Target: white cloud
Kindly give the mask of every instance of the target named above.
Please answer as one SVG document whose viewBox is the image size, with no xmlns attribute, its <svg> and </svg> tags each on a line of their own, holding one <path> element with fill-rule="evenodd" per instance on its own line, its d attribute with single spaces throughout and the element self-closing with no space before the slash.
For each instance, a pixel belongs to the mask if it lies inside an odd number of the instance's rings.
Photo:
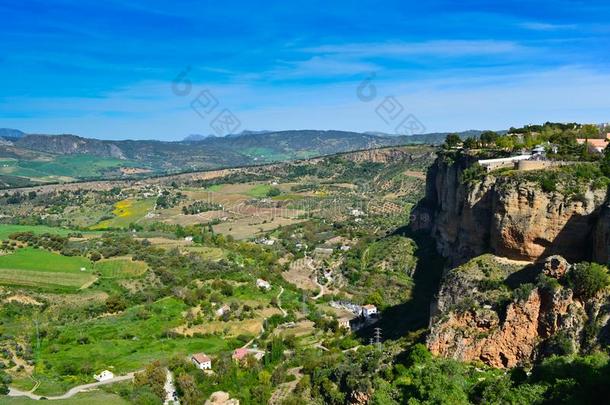
<svg viewBox="0 0 610 405">
<path fill-rule="evenodd" d="M 380 67 L 372 63 L 358 61 L 348 60 L 341 58 L 325 56 L 315 56 L 305 60 L 299 61 L 281 62 L 281 66 L 275 69 L 270 73 L 273 77 L 286 78 L 311 77 L 321 78 L 328 77 L 348 75 L 360 74 L 381 69 Z"/>
<path fill-rule="evenodd" d="M 511 41 L 485 40 L 433 40 L 435 41 L 412 42 L 363 43 L 357 43 L 337 45 L 325 45 L 300 49 L 303 53 L 330 54 L 357 57 L 393 57 L 416 56 L 427 56 L 450 57 L 504 54 L 526 51 L 528 48 L 518 43 Z"/>
<path fill-rule="evenodd" d="M 541 22 L 526 22 L 519 24 L 519 26 L 526 29 L 537 31 L 550 31 L 571 30 L 576 29 L 578 25 L 572 24 L 556 24 Z"/>
</svg>

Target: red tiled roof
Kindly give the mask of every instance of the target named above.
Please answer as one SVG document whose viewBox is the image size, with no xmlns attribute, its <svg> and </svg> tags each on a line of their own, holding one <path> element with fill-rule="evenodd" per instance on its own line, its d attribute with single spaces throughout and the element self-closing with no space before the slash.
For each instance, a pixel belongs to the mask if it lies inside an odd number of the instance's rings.
<svg viewBox="0 0 610 405">
<path fill-rule="evenodd" d="M 199 363 L 199 364 L 211 361 L 211 358 L 203 353 L 197 353 L 192 355 L 192 359 Z"/>
<path fill-rule="evenodd" d="M 581 138 L 577 139 L 577 144 L 584 144 L 585 142 L 596 148 L 605 148 L 608 144 L 607 140 L 605 139 L 586 139 Z"/>
<path fill-rule="evenodd" d="M 235 359 L 240 360 L 244 358 L 248 353 L 248 350 L 245 348 L 239 348 L 234 350 L 233 355 L 232 357 Z"/>
</svg>

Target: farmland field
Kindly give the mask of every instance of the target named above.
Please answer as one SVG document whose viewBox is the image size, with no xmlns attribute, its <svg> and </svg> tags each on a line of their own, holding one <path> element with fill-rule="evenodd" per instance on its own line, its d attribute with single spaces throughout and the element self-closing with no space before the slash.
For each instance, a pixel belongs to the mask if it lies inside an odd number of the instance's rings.
<svg viewBox="0 0 610 405">
<path fill-rule="evenodd" d="M 146 263 L 139 261 L 134 261 L 127 257 L 117 257 L 115 258 L 105 259 L 95 263 L 94 268 L 95 271 L 101 273 L 101 276 L 105 278 L 122 278 L 137 277 L 145 273 L 147 269 Z"/>
<path fill-rule="evenodd" d="M 259 184 L 247 191 L 247 195 L 257 198 L 262 198 L 266 197 L 268 193 L 272 188 L 273 187 L 267 184 Z"/>
<path fill-rule="evenodd" d="M 41 225 L 20 225 L 4 224 L 0 224 L 0 240 L 8 239 L 8 236 L 14 233 L 23 232 L 31 232 L 35 234 L 41 234 L 46 233 L 55 234 L 59 235 L 66 236 L 74 231 L 68 229 L 56 227 L 52 227 Z"/>
<path fill-rule="evenodd" d="M 129 404 L 129 402 L 117 395 L 98 390 L 94 391 L 80 393 L 69 399 L 63 400 L 54 400 L 51 402 L 55 405 L 104 405 L 108 404 L 123 405 Z M 39 404 L 39 401 L 27 398 L 21 397 L 12 398 L 8 397 L 2 399 L 2 404 L 11 405 L 32 405 Z"/>
<path fill-rule="evenodd" d="M 88 259 L 81 257 L 68 257 L 42 250 L 30 248 L 18 249 L 14 254 L 0 256 L 0 284 L 48 288 L 59 287 L 78 288 L 96 279 L 91 273 L 91 263 Z M 81 268 L 87 269 L 84 273 Z"/>
<path fill-rule="evenodd" d="M 115 208 L 113 211 L 114 218 L 103 221 L 91 227 L 91 229 L 123 228 L 128 227 L 129 224 L 137 222 L 143 218 L 154 206 L 154 199 L 146 199 L 142 200 L 126 199 L 115 204 Z"/>
<path fill-rule="evenodd" d="M 107 170 L 120 167 L 136 167 L 135 163 L 119 159 L 79 155 L 74 155 L 70 156 L 58 156 L 53 159 L 45 160 L 16 161 L 8 164 L 2 170 L 7 174 L 38 179 L 58 178 L 63 178 L 68 180 L 76 178 L 88 178 L 98 177 L 104 174 Z"/>
<path fill-rule="evenodd" d="M 168 338 L 169 331 L 183 322 L 182 313 L 186 308 L 185 304 L 174 298 L 166 298 L 147 306 L 135 306 L 119 315 L 90 320 L 77 324 L 69 324 L 61 328 L 57 337 L 43 342 L 39 355 L 40 363 L 45 366 L 35 370 L 46 376 L 57 376 L 60 380 L 62 375 L 74 375 L 84 363 L 93 370 L 109 369 L 118 374 L 139 369 L 155 359 L 171 357 L 178 354 L 185 356 L 189 353 L 201 351 L 212 354 L 224 350 L 230 349 L 230 341 L 218 336 L 213 336 L 186 338 Z M 42 394 L 49 394 L 57 392 L 45 392 L 52 389 L 43 384 L 35 393 Z M 76 381 L 70 380 L 65 387 L 74 385 Z M 53 387 L 53 391 L 64 389 L 60 387 Z M 91 382 L 87 380 L 78 383 Z"/>
</svg>

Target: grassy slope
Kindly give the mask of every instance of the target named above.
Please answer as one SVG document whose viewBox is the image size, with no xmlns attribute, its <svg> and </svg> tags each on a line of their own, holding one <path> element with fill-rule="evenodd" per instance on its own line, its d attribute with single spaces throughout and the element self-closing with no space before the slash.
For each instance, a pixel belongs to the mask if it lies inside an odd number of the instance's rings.
<svg viewBox="0 0 610 405">
<path fill-rule="evenodd" d="M 81 257 L 68 257 L 42 250 L 30 248 L 24 248 L 18 250 L 14 253 L 0 257 L 0 284 L 48 288 L 60 287 L 77 288 L 95 279 L 91 273 L 92 265 L 88 259 Z M 86 272 L 80 272 L 82 267 L 87 268 Z"/>
<path fill-rule="evenodd" d="M 130 403 L 116 394 L 108 393 L 101 391 L 80 393 L 69 399 L 65 400 L 54 400 L 50 403 L 54 405 L 105 405 L 109 404 L 122 405 L 126 405 Z M 4 397 L 0 397 L 0 404 L 13 405 L 29 405 L 40 404 L 39 401 L 21 397 L 16 398 Z"/>
<path fill-rule="evenodd" d="M 64 256 L 41 249 L 27 248 L 22 248 L 11 254 L 0 257 L 0 268 L 4 268 L 50 272 L 65 273 L 81 273 L 80 269 L 83 267 L 87 269 L 87 271 L 91 271 L 92 267 L 92 263 L 86 258 L 77 256 Z"/>
<path fill-rule="evenodd" d="M 115 209 L 113 210 L 114 218 L 103 221 L 91 227 L 91 229 L 126 228 L 129 224 L 134 223 L 142 219 L 154 207 L 155 199 L 149 198 L 150 199 L 139 200 L 129 199 L 121 201 L 115 204 Z"/>
<path fill-rule="evenodd" d="M 230 349 L 228 341 L 219 336 L 168 339 L 166 333 L 183 322 L 182 312 L 187 308 L 185 304 L 173 298 L 165 298 L 146 308 L 142 306 L 133 307 L 121 314 L 63 326 L 56 338 L 43 341 L 38 355 L 36 373 L 48 377 L 65 380 L 65 387 L 42 387 L 35 392 L 39 394 L 63 389 L 82 383 L 91 381 L 92 377 L 89 371 L 83 373 L 80 368 L 86 365 L 95 371 L 109 369 L 119 374 L 139 369 L 154 360 L 201 351 L 211 354 Z"/>
<path fill-rule="evenodd" d="M 19 232 L 31 232 L 35 234 L 42 234 L 47 233 L 60 235 L 65 236 L 76 231 L 68 229 L 55 227 L 51 227 L 42 225 L 20 225 L 4 224 L 0 224 L 0 240 L 8 239 L 9 235 Z M 90 232 L 81 232 L 84 233 L 92 233 Z"/>
<path fill-rule="evenodd" d="M 269 191 L 273 187 L 267 184 L 260 184 L 255 186 L 248 191 L 247 190 L 247 195 L 253 197 L 258 198 L 262 198 L 266 197 Z"/>
<path fill-rule="evenodd" d="M 143 261 L 134 261 L 127 257 L 117 257 L 115 258 L 105 259 L 95 263 L 94 266 L 94 270 L 101 273 L 102 277 L 107 278 L 126 278 L 139 276 L 145 273 L 148 267 Z"/>
<path fill-rule="evenodd" d="M 42 178 L 50 176 L 70 177 L 75 178 L 94 177 L 101 176 L 105 170 L 121 167 L 130 167 L 135 166 L 134 163 L 123 160 L 111 158 L 103 158 L 86 155 L 68 155 L 64 156 L 59 156 L 50 161 L 19 161 L 10 174 L 27 177 L 35 177 Z"/>
</svg>

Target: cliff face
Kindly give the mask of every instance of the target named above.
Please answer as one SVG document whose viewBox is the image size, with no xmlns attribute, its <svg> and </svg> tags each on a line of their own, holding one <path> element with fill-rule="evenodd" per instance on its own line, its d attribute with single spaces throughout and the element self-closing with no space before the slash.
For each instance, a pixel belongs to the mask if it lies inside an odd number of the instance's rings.
<svg viewBox="0 0 610 405">
<path fill-rule="evenodd" d="M 571 192 L 570 198 L 564 183 L 553 192 L 542 191 L 537 175 L 476 174 L 471 168 L 475 158 L 468 156 L 449 157 L 441 155 L 429 169 L 425 198 L 414 211 L 412 222 L 414 228 L 428 230 L 435 239 L 439 252 L 456 267 L 448 271 L 443 279 L 431 321 L 427 344 L 432 353 L 465 361 L 481 361 L 489 365 L 502 368 L 530 364 L 546 355 L 585 352 L 596 345 L 606 345 L 610 340 L 610 296 L 606 290 L 587 300 L 575 296 L 564 277 L 570 269 L 568 262 L 593 261 L 607 264 L 610 259 L 610 203 L 606 189 L 594 189 L 578 182 L 580 193 Z M 525 266 L 522 261 L 533 263 Z"/>
<path fill-rule="evenodd" d="M 610 208 L 606 207 L 607 191 L 589 189 L 576 200 L 567 197 L 558 192 L 545 192 L 536 184 L 525 182 L 509 176 L 486 175 L 481 180 L 462 182 L 463 171 L 473 163 L 473 158 L 463 156 L 449 163 L 440 156 L 430 168 L 428 174 L 425 202 L 414 211 L 414 227 L 428 229 L 436 240 L 439 251 L 454 263 L 460 263 L 486 252 L 513 259 L 533 261 L 555 254 L 561 254 L 570 261 L 591 260 L 607 261 L 609 248 Z"/>
<path fill-rule="evenodd" d="M 427 342 L 431 353 L 464 361 L 481 361 L 488 365 L 501 368 L 527 365 L 546 355 L 580 352 L 597 344 L 607 344 L 607 335 L 609 310 L 607 293 L 601 293 L 593 299 L 585 301 L 574 298 L 572 290 L 554 282 L 543 285 L 524 284 L 510 292 L 505 286 L 513 284 L 517 280 L 534 281 L 541 272 L 553 281 L 559 279 L 569 270 L 569 265 L 563 258 L 556 256 L 549 258 L 544 265 L 521 269 L 494 263 L 495 257 L 485 256 L 448 272 L 439 294 L 438 311 L 433 320 Z"/>
</svg>

